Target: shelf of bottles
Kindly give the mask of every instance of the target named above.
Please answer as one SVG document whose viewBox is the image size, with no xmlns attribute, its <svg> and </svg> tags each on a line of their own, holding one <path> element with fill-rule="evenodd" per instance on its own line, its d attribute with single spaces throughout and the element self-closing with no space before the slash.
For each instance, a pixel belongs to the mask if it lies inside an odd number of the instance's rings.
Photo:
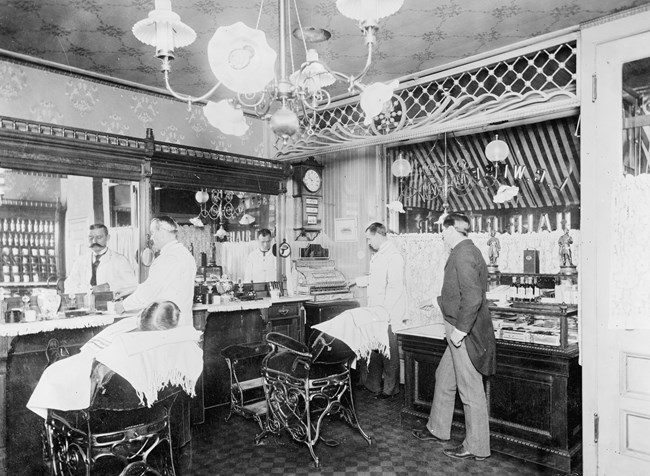
<svg viewBox="0 0 650 476">
<path fill-rule="evenodd" d="M 36 285 L 46 283 L 50 277 L 56 277 L 56 273 L 54 221 L 42 219 L 12 218 L 4 218 L 0 223 L 0 244 L 2 252 L 0 274 L 0 283 L 5 284 Z"/>
</svg>

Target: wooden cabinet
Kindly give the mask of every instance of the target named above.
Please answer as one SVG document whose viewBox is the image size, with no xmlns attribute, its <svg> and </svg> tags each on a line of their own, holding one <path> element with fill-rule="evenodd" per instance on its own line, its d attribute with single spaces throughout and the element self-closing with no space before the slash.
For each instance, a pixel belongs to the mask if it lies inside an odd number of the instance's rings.
<svg viewBox="0 0 650 476">
<path fill-rule="evenodd" d="M 230 383 L 228 366 L 221 354 L 222 350 L 230 345 L 263 341 L 265 335 L 271 331 L 283 333 L 302 342 L 303 335 L 304 315 L 302 301 L 280 301 L 266 308 L 231 311 L 218 311 L 212 312 L 200 310 L 194 312 L 194 323 L 196 328 L 204 330 L 203 344 L 204 356 L 204 368 L 202 376 L 202 398 L 204 409 L 228 403 L 230 399 Z M 193 407 L 193 416 L 199 409 Z"/>
<path fill-rule="evenodd" d="M 495 375 L 485 380 L 486 394 L 489 405 L 491 444 L 492 450 L 550 467 L 563 472 L 569 472 L 580 461 L 582 428 L 581 423 L 581 369 L 578 363 L 578 350 L 576 344 L 565 350 L 553 347 L 497 341 L 497 370 Z M 403 424 L 411 428 L 426 423 L 431 406 L 435 384 L 435 371 L 447 345 L 444 340 L 414 335 L 399 334 L 405 361 L 405 404 L 401 413 Z M 464 419 L 461 402 L 458 397 L 452 431 L 464 429 Z"/>
<path fill-rule="evenodd" d="M 304 335 L 306 340 L 308 340 L 312 331 L 312 326 L 321 323 L 339 315 L 343 312 L 350 309 L 359 307 L 359 302 L 355 300 L 340 300 L 342 301 L 320 302 L 308 302 L 304 304 L 305 310 L 305 327 Z"/>
<path fill-rule="evenodd" d="M 76 354 L 81 346 L 101 330 L 101 327 L 77 329 L 63 329 L 20 336 L 0 338 L 0 396 L 5 400 L 1 403 L 0 426 L 0 474 L 15 475 L 23 475 L 42 474 L 42 447 L 41 432 L 44 427 L 42 418 L 25 407 L 48 362 L 47 354 L 63 353 Z"/>
<path fill-rule="evenodd" d="M 305 336 L 303 332 L 305 319 L 303 306 L 301 302 L 295 302 L 291 303 L 275 303 L 269 308 L 268 313 L 269 324 L 268 331 L 277 332 L 289 336 L 303 343 Z"/>
</svg>

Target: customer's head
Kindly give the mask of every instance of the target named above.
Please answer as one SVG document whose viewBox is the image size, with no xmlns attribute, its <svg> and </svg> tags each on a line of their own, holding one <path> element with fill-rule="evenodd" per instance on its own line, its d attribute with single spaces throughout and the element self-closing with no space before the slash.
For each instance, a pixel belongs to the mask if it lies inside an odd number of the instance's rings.
<svg viewBox="0 0 650 476">
<path fill-rule="evenodd" d="M 138 319 L 138 330 L 142 331 L 165 330 L 177 327 L 180 315 L 180 310 L 174 302 L 170 301 L 154 301 L 142 311 Z"/>
<path fill-rule="evenodd" d="M 98 223 L 90 225 L 88 237 L 89 241 L 89 246 L 95 253 L 99 253 L 103 251 L 107 247 L 107 243 L 110 237 L 108 232 L 108 228 L 103 224 Z"/>
<path fill-rule="evenodd" d="M 165 245 L 177 239 L 178 226 L 174 219 L 168 216 L 160 216 L 152 219 L 150 227 L 151 239 L 155 248 L 160 249 Z"/>
<path fill-rule="evenodd" d="M 266 252 L 269 251 L 271 247 L 272 237 L 272 233 L 269 229 L 263 228 L 257 232 L 257 239 L 260 251 Z"/>
<path fill-rule="evenodd" d="M 470 220 L 466 215 L 459 213 L 452 212 L 447 215 L 443 221 L 443 226 L 442 237 L 445 244 L 452 248 L 461 241 L 467 238 L 467 236 L 470 230 Z"/>
<path fill-rule="evenodd" d="M 365 234 L 369 247 L 375 251 L 379 250 L 381 246 L 387 239 L 386 233 L 387 233 L 386 227 L 382 224 L 378 222 L 374 222 L 365 229 Z"/>
</svg>

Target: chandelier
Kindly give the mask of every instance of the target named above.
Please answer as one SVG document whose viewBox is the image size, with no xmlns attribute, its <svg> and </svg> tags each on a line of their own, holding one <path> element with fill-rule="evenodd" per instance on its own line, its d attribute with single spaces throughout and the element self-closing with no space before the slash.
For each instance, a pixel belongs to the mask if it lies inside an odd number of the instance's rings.
<svg viewBox="0 0 650 476">
<path fill-rule="evenodd" d="M 133 32 L 138 40 L 155 47 L 155 56 L 161 60 L 166 88 L 173 96 L 188 103 L 208 101 L 203 110 L 208 122 L 225 134 L 240 136 L 248 130 L 242 108 L 254 111 L 258 117 L 269 120 L 272 131 L 285 142 L 300 129 L 300 117 L 313 121 L 308 114 L 324 110 L 330 105 L 331 95 L 325 88 L 338 81 L 346 82 L 349 93 L 360 93 L 360 105 L 366 117 L 364 123 L 368 125 L 386 108 L 397 86 L 397 81 L 366 85 L 361 82 L 370 68 L 379 20 L 391 15 L 401 8 L 404 0 L 336 0 L 336 6 L 341 14 L 358 22 L 367 46 L 367 59 L 361 73 L 350 75 L 335 71 L 319 60 L 317 50 L 306 47 L 310 29 L 303 29 L 297 9 L 296 0 L 292 1 L 298 24 L 295 36 L 302 39 L 306 60 L 289 74 L 287 59 L 293 64 L 293 49 L 290 44 L 290 0 L 278 0 L 279 30 L 279 55 L 268 44 L 265 33 L 258 28 L 264 1 L 261 2 L 257 23 L 254 29 L 240 22 L 218 28 L 208 45 L 208 59 L 217 83 L 206 93 L 199 97 L 177 93 L 170 85 L 171 62 L 175 57 L 173 49 L 190 45 L 197 38 L 194 30 L 182 22 L 179 15 L 171 11 L 171 0 L 155 0 L 155 9 L 133 26 Z M 235 92 L 235 97 L 214 102 L 208 100 L 221 85 Z M 279 56 L 279 77 L 276 73 L 275 64 Z M 287 56 L 287 44 L 291 52 Z"/>
</svg>

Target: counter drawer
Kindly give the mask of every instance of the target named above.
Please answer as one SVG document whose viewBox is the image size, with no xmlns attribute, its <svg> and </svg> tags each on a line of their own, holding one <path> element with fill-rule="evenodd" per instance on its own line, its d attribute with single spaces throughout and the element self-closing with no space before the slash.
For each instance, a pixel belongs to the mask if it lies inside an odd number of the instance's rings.
<svg viewBox="0 0 650 476">
<path fill-rule="evenodd" d="M 271 306 L 268 310 L 268 315 L 269 319 L 275 319 L 282 318 L 299 316 L 302 303 L 276 303 Z"/>
</svg>

